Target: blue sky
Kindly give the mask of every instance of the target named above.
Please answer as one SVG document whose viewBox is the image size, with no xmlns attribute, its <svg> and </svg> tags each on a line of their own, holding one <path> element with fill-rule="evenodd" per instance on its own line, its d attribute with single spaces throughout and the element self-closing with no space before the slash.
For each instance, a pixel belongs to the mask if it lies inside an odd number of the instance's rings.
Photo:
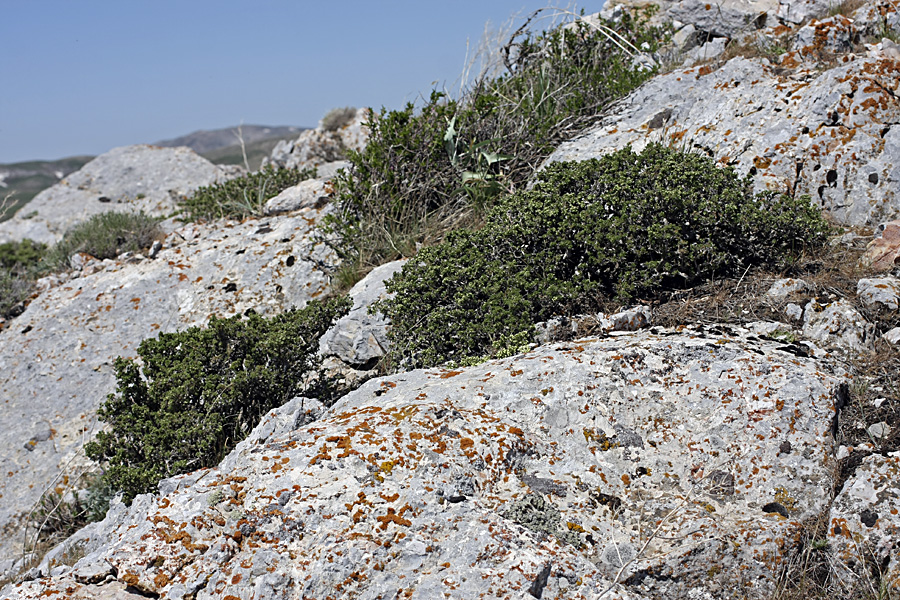
<svg viewBox="0 0 900 600">
<path fill-rule="evenodd" d="M 466 43 L 477 45 L 489 20 L 495 30 L 514 15 L 520 15 L 517 26 L 530 11 L 551 4 L 546 0 L 351 1 L 221 0 L 0 0 L 0 162 L 58 158 L 78 154 L 99 154 L 117 146 L 161 140 L 198 130 L 246 124 L 314 126 L 330 108 L 349 105 L 397 108 L 436 87 L 455 86 L 466 62 Z M 600 9 L 602 1 L 579 4 L 591 13 Z"/>
</svg>

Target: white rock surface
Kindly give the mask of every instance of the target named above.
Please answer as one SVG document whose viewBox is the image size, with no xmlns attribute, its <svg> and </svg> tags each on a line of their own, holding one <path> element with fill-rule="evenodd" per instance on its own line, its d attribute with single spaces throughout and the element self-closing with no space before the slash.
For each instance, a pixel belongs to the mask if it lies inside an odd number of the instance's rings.
<svg viewBox="0 0 900 600">
<path fill-rule="evenodd" d="M 900 592 L 900 514 L 900 489 L 896 486 L 900 477 L 900 453 L 895 452 L 884 456 L 873 454 L 864 459 L 862 464 L 836 497 L 831 510 L 828 537 L 833 563 L 838 571 L 833 576 L 834 581 L 846 589 L 866 589 L 872 581 L 860 581 L 866 561 L 874 559 L 875 564 L 886 564 L 881 582 L 885 585 L 884 591 L 891 593 Z"/>
<path fill-rule="evenodd" d="M 842 352 L 849 352 L 858 353 L 871 348 L 873 327 L 847 300 L 839 300 L 823 306 L 813 299 L 805 307 L 802 333 L 806 337 L 820 342 Z"/>
<path fill-rule="evenodd" d="M 782 300 L 796 293 L 803 292 L 810 290 L 809 284 L 805 281 L 801 279 L 789 278 L 783 278 L 775 281 L 766 293 L 766 296 L 775 300 Z"/>
<path fill-rule="evenodd" d="M 368 139 L 368 127 L 364 124 L 371 118 L 369 109 L 358 109 L 355 116 L 336 130 L 323 128 L 321 124 L 316 128 L 303 131 L 296 140 L 279 142 L 264 162 L 278 166 L 300 168 L 326 166 L 330 163 L 343 160 L 347 150 L 362 150 Z M 318 177 L 326 177 L 324 170 Z"/>
<path fill-rule="evenodd" d="M 770 598 L 786 551 L 802 536 L 801 523 L 827 509 L 834 471 L 832 429 L 839 377 L 826 374 L 821 363 L 777 350 L 775 344 L 751 340 L 739 331 L 725 337 L 687 329 L 680 331 L 641 332 L 541 347 L 524 355 L 458 370 L 420 370 L 371 381 L 341 400 L 319 420 L 294 430 L 276 427 L 241 444 L 218 468 L 161 482 L 161 495 L 138 497 L 130 509 L 117 504 L 94 534 L 92 551 L 64 574 L 7 588 L 2 598 L 37 598 L 54 592 L 83 593 L 92 579 L 106 577 L 167 598 L 284 597 L 390 598 L 399 590 L 415 598 L 598 598 L 624 562 L 629 560 L 613 598 Z M 644 549 L 648 534 L 659 526 L 656 538 Z"/>
<path fill-rule="evenodd" d="M 840 224 L 871 225 L 900 215 L 900 125 L 900 79 L 897 62 L 889 59 L 853 58 L 823 72 L 800 67 L 796 59 L 787 57 L 778 68 L 739 56 L 717 69 L 713 66 L 676 70 L 653 78 L 617 104 L 596 128 L 559 147 L 547 161 L 584 160 L 630 146 L 637 152 L 653 140 L 707 154 L 721 164 L 734 166 L 740 174 L 752 174 L 756 188 L 810 195 L 814 202 L 823 206 Z"/>
<path fill-rule="evenodd" d="M 373 362 L 385 355 L 390 345 L 387 335 L 388 323 L 381 313 L 369 314 L 369 307 L 377 301 L 386 297 L 385 282 L 401 269 L 406 260 L 400 260 L 384 264 L 376 268 L 350 290 L 349 295 L 353 302 L 350 312 L 339 320 L 335 324 L 320 340 L 320 353 L 327 357 L 337 357 L 344 363 L 356 368 L 371 368 Z"/>
<path fill-rule="evenodd" d="M 864 278 L 859 280 L 857 284 L 857 295 L 866 306 L 884 308 L 890 310 L 897 310 L 900 305 L 900 283 L 895 277 L 886 277 L 882 278 Z"/>
<path fill-rule="evenodd" d="M 0 243 L 27 238 L 44 243 L 55 243 L 71 227 L 95 214 L 112 211 L 125 212 L 144 212 L 153 216 L 164 216 L 176 209 L 176 201 L 197 188 L 232 178 L 240 172 L 233 167 L 215 165 L 186 147 L 165 148 L 143 145 L 116 148 L 96 158 L 55 185 L 41 192 L 11 219 L 0 224 Z"/>
<path fill-rule="evenodd" d="M 0 330 L 0 511 L 0 572 L 4 561 L 13 559 L 22 549 L 20 521 L 55 478 L 85 463 L 81 446 L 97 431 L 95 411 L 116 386 L 112 364 L 117 356 L 134 357 L 141 339 L 206 323 L 211 315 L 226 317 L 252 309 L 261 314 L 277 314 L 293 305 L 302 306 L 328 289 L 327 278 L 303 258 L 329 259 L 323 248 L 312 249 L 308 235 L 323 212 L 310 208 L 291 217 L 184 226 L 169 235 L 156 259 L 137 262 L 108 261 L 101 272 L 60 282 L 34 299 L 23 314 Z M 41 428 L 53 433 L 45 439 L 36 439 Z"/>
</svg>

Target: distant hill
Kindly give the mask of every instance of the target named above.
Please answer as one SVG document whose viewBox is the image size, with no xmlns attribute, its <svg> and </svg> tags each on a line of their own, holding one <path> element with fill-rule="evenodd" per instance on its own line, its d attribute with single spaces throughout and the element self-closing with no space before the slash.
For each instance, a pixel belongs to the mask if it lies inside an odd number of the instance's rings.
<svg viewBox="0 0 900 600">
<path fill-rule="evenodd" d="M 41 191 L 53 185 L 71 173 L 80 169 L 88 162 L 94 158 L 93 156 L 75 156 L 51 161 L 29 161 L 7 164 L 0 164 L 0 222 L 9 218 L 22 206 L 28 202 Z"/>
<path fill-rule="evenodd" d="M 213 130 L 199 130 L 177 138 L 156 142 L 152 145 L 167 147 L 188 146 L 200 155 L 236 145 L 239 150 L 238 127 L 230 127 Z M 246 146 L 264 140 L 294 138 L 306 128 L 290 126 L 277 126 L 243 125 L 239 130 Z"/>
<path fill-rule="evenodd" d="M 268 138 L 250 142 L 245 141 L 245 149 L 249 166 L 252 171 L 259 169 L 262 159 L 269 156 L 277 143 L 283 139 L 294 140 L 299 135 L 295 133 L 288 136 Z M 215 164 L 225 164 L 244 165 L 241 147 L 238 143 L 232 145 L 200 153 L 204 157 Z"/>
</svg>

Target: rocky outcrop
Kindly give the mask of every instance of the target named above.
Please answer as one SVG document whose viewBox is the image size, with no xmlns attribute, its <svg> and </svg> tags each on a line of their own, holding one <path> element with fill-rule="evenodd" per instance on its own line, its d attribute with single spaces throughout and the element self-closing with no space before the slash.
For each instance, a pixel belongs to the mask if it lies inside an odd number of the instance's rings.
<svg viewBox="0 0 900 600">
<path fill-rule="evenodd" d="M 389 342 L 387 336 L 388 323 L 382 314 L 378 312 L 371 314 L 368 309 L 377 301 L 386 298 L 385 282 L 401 269 L 405 261 L 399 260 L 382 265 L 374 269 L 366 277 L 351 288 L 348 294 L 353 302 L 350 312 L 339 320 L 335 324 L 320 340 L 320 353 L 327 357 L 336 357 L 346 364 L 358 369 L 372 368 L 377 360 L 386 354 L 389 348 Z"/>
<path fill-rule="evenodd" d="M 327 277 L 315 269 L 311 260 L 329 259 L 323 247 L 313 249 L 308 236 L 325 209 L 311 208 L 292 215 L 271 219 L 180 226 L 170 232 L 154 259 L 126 255 L 116 261 L 86 261 L 81 272 L 40 281 L 45 290 L 30 303 L 24 313 L 0 330 L 0 459 L 3 481 L 0 502 L 0 573 L 22 549 L 22 519 L 46 489 L 84 465 L 82 447 L 97 430 L 96 409 L 116 385 L 112 364 L 116 356 L 133 356 L 141 339 L 206 323 L 211 315 L 225 317 L 253 310 L 261 314 L 273 314 L 321 295 L 328 287 Z"/>
<path fill-rule="evenodd" d="M 5 588 L 4 599 L 98 592 L 115 581 L 145 595 L 184 598 L 246 597 L 373 598 L 404 590 L 418 598 L 593 598 L 610 587 L 618 598 L 768 598 L 774 589 L 781 564 L 802 534 L 804 521 L 828 509 L 834 467 L 832 429 L 843 377 L 820 362 L 795 356 L 742 330 L 656 330 L 540 347 L 529 353 L 467 369 L 415 371 L 369 381 L 309 425 L 292 428 L 296 406 L 279 409 L 276 421 L 288 426 L 262 426 L 217 468 L 161 482 L 161 494 L 140 496 L 129 509 L 118 503 L 82 544 L 88 554 L 73 567 L 56 566 L 56 576 Z"/>
<path fill-rule="evenodd" d="M 296 168 L 319 167 L 335 161 L 340 161 L 345 158 L 347 150 L 362 150 L 368 138 L 368 128 L 365 124 L 370 118 L 370 109 L 360 109 L 346 113 L 344 118 L 337 120 L 326 118 L 317 128 L 304 131 L 296 140 L 279 142 L 273 150 L 269 158 L 264 160 L 263 164 L 271 164 L 278 167 L 289 167 Z"/>
<path fill-rule="evenodd" d="M 197 188 L 235 177 L 240 171 L 234 166 L 216 166 L 187 148 L 162 148 L 144 145 L 117 148 L 99 156 L 57 184 L 40 193 L 11 219 L 0 224 L 0 242 L 27 239 L 54 244 L 71 227 L 95 214 L 111 211 L 128 212 L 142 211 L 152 216 L 167 216 L 175 210 L 177 201 Z"/>
<path fill-rule="evenodd" d="M 752 175 L 757 188 L 808 195 L 841 224 L 872 225 L 900 214 L 900 104 L 898 97 L 900 63 L 891 59 L 848 57 L 844 63 L 820 73 L 810 67 L 785 70 L 756 59 L 734 58 L 718 69 L 709 66 L 678 70 L 655 77 L 619 103 L 595 129 L 559 148 L 548 161 L 583 160 L 632 145 L 636 152 L 653 140 L 713 156 L 720 164 L 733 166 L 742 174 Z"/>
</svg>

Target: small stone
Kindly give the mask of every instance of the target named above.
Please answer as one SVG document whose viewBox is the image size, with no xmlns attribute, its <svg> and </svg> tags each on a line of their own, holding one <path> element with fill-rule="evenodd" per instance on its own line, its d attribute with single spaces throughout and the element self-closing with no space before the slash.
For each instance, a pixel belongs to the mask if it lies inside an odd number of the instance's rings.
<svg viewBox="0 0 900 600">
<path fill-rule="evenodd" d="M 890 426 L 884 422 L 880 422 L 869 426 L 866 430 L 870 437 L 876 440 L 880 440 L 886 438 L 891 430 Z"/>
<path fill-rule="evenodd" d="M 792 320 L 797 321 L 801 320 L 803 315 L 803 309 L 798 305 L 793 303 L 789 303 L 784 310 L 786 316 Z"/>
<path fill-rule="evenodd" d="M 785 278 L 775 281 L 766 293 L 767 297 L 778 300 L 783 299 L 795 293 L 806 291 L 810 289 L 809 283 L 801 279 L 789 278 Z"/>
<path fill-rule="evenodd" d="M 883 334 L 882 338 L 890 343 L 895 345 L 900 343 L 900 327 L 894 327 L 888 331 Z"/>
</svg>

